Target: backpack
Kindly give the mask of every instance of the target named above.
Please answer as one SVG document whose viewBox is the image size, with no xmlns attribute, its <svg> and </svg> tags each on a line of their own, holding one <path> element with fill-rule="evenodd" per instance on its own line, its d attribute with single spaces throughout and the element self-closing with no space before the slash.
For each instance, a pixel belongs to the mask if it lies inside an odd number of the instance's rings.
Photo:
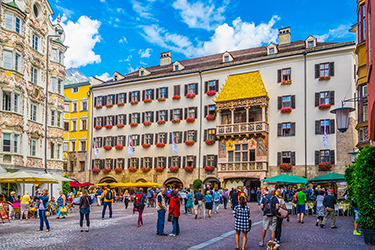
<svg viewBox="0 0 375 250">
<path fill-rule="evenodd" d="M 241 196 L 245 198 L 246 200 L 246 194 L 245 193 L 241 191 L 239 197 L 241 197 Z"/>
<path fill-rule="evenodd" d="M 171 196 L 171 191 L 168 189 L 166 192 L 168 198 L 172 197 Z"/>
<path fill-rule="evenodd" d="M 293 198 L 292 202 L 296 204 L 297 204 L 298 200 L 297 196 L 297 192 L 293 197 Z"/>
<path fill-rule="evenodd" d="M 144 205 L 144 198 L 142 194 L 141 193 L 137 193 L 135 197 L 134 203 L 134 207 L 138 209 L 141 209 Z"/>
<path fill-rule="evenodd" d="M 105 199 L 110 200 L 114 199 L 113 198 L 113 196 L 112 191 L 108 190 L 106 194 Z"/>
<path fill-rule="evenodd" d="M 270 217 L 270 216 L 274 216 L 276 213 L 276 209 L 273 203 L 272 202 L 273 197 L 270 199 L 269 199 L 265 197 L 264 196 L 265 201 L 264 206 L 264 215 Z"/>
</svg>

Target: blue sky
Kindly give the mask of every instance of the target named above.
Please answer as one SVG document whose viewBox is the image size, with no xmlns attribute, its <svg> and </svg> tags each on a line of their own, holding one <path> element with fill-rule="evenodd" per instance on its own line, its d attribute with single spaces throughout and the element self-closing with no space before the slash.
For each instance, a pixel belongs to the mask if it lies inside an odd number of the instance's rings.
<svg viewBox="0 0 375 250">
<path fill-rule="evenodd" d="M 67 67 L 76 67 L 87 76 L 99 76 L 104 80 L 112 75 L 116 71 L 125 74 L 135 70 L 142 66 L 148 67 L 159 64 L 159 53 L 170 50 L 172 54 L 172 61 L 207 55 L 221 52 L 260 46 L 273 42 L 277 42 L 277 29 L 284 27 L 291 26 L 292 40 L 304 40 L 310 35 L 314 35 L 321 41 L 351 41 L 356 40 L 354 34 L 348 31 L 350 27 L 356 20 L 356 2 L 352 0 L 336 1 L 338 0 L 314 1 L 303 0 L 275 1 L 228 0 L 81 0 L 50 0 L 50 4 L 55 12 L 54 19 L 60 14 L 67 37 L 65 42 L 69 47 L 66 56 L 65 63 Z"/>
</svg>

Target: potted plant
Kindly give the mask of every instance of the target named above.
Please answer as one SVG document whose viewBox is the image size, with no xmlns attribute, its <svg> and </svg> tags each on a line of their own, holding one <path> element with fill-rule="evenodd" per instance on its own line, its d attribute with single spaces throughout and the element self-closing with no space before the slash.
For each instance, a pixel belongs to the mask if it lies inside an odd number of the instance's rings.
<svg viewBox="0 0 375 250">
<path fill-rule="evenodd" d="M 330 109 L 332 105 L 330 103 L 328 104 L 322 104 L 318 105 L 318 108 L 321 110 Z"/>
<path fill-rule="evenodd" d="M 149 167 L 145 167 L 145 166 L 141 168 L 142 172 L 146 173 L 150 171 L 152 169 Z"/>
<path fill-rule="evenodd" d="M 95 108 L 98 109 L 102 109 L 103 106 L 101 105 L 96 105 Z"/>
<path fill-rule="evenodd" d="M 175 95 L 171 98 L 174 100 L 180 100 L 181 98 L 181 96 L 179 95 Z"/>
<path fill-rule="evenodd" d="M 93 169 L 92 167 L 92 172 L 95 174 L 99 174 L 100 173 L 100 169 L 95 167 Z"/>
<path fill-rule="evenodd" d="M 160 102 L 166 101 L 166 98 L 164 97 L 159 97 L 157 100 Z"/>
<path fill-rule="evenodd" d="M 118 128 L 123 128 L 125 125 L 122 123 L 120 123 L 116 125 Z"/>
<path fill-rule="evenodd" d="M 163 125 L 167 122 L 164 120 L 160 120 L 156 122 L 158 123 L 156 124 L 161 125 Z"/>
<path fill-rule="evenodd" d="M 205 141 L 205 144 L 209 146 L 211 146 L 215 144 L 215 140 L 211 139 L 209 139 Z"/>
<path fill-rule="evenodd" d="M 102 170 L 103 172 L 103 173 L 107 174 L 111 172 L 112 169 L 110 167 L 106 167 Z"/>
<path fill-rule="evenodd" d="M 205 117 L 207 121 L 214 121 L 216 118 L 216 116 L 210 114 Z"/>
<path fill-rule="evenodd" d="M 196 94 L 194 93 L 189 93 L 185 95 L 186 98 L 191 99 L 195 98 Z"/>
<path fill-rule="evenodd" d="M 179 118 L 174 118 L 173 120 L 172 118 L 172 123 L 175 124 L 176 124 L 180 123 L 181 119 Z"/>
<path fill-rule="evenodd" d="M 137 127 L 138 125 L 138 123 L 134 122 L 133 122 L 129 124 L 131 127 Z"/>
<path fill-rule="evenodd" d="M 214 90 L 209 90 L 211 91 L 207 91 L 206 94 L 208 96 L 212 96 L 216 95 L 217 92 Z"/>
<path fill-rule="evenodd" d="M 329 76 L 321 76 L 320 75 L 319 80 L 330 80 L 331 77 Z"/>
<path fill-rule="evenodd" d="M 155 167 L 154 170 L 157 172 L 163 172 L 165 168 L 164 166 L 157 166 L 159 167 Z"/>
<path fill-rule="evenodd" d="M 110 124 L 106 124 L 104 127 L 107 129 L 112 129 L 113 126 Z"/>
<path fill-rule="evenodd" d="M 189 123 L 194 123 L 195 122 L 195 118 L 193 117 L 188 117 L 187 119 L 186 117 L 186 122 Z"/>
<path fill-rule="evenodd" d="M 97 124 L 94 128 L 97 130 L 103 129 L 102 128 L 102 126 L 98 125 Z"/>
<path fill-rule="evenodd" d="M 132 105 L 134 105 L 138 104 L 138 101 L 130 101 L 131 106 Z"/>
<path fill-rule="evenodd" d="M 152 123 L 149 121 L 144 121 L 143 124 L 145 126 L 150 126 Z"/>
<path fill-rule="evenodd" d="M 294 166 L 290 163 L 282 163 L 279 165 L 280 169 L 287 170 L 291 170 L 293 167 Z"/>
<path fill-rule="evenodd" d="M 282 107 L 280 110 L 281 113 L 291 113 L 292 111 L 292 107 Z"/>
<path fill-rule="evenodd" d="M 122 150 L 124 147 L 125 146 L 119 144 L 115 146 L 115 149 L 118 150 Z"/>
<path fill-rule="evenodd" d="M 137 170 L 138 169 L 132 166 L 128 168 L 128 171 L 131 172 L 136 172 Z"/>
<path fill-rule="evenodd" d="M 142 147 L 146 149 L 151 147 L 151 144 L 149 143 L 144 143 L 146 144 L 142 144 Z"/>
<path fill-rule="evenodd" d="M 151 103 L 152 101 L 152 99 L 151 98 L 147 98 L 142 101 L 145 103 Z"/>
<path fill-rule="evenodd" d="M 208 165 L 204 167 L 205 171 L 209 172 L 213 172 L 215 170 L 215 166 L 212 166 Z"/>
<path fill-rule="evenodd" d="M 186 166 L 185 165 L 184 170 L 189 173 L 193 172 L 194 169 L 193 166 Z"/>
<path fill-rule="evenodd" d="M 281 80 L 281 85 L 289 85 L 293 82 L 290 80 L 283 80 L 282 82 Z"/>
<path fill-rule="evenodd" d="M 169 167 L 169 169 L 170 171 L 175 173 L 179 171 L 179 167 L 177 166 L 173 166 Z"/>
<path fill-rule="evenodd" d="M 185 140 L 185 145 L 188 146 L 192 146 L 196 143 L 195 142 L 194 140 L 187 140 L 186 142 Z"/>
<path fill-rule="evenodd" d="M 113 107 L 113 104 L 106 104 L 106 106 L 105 104 L 106 108 L 110 108 Z"/>
<path fill-rule="evenodd" d="M 107 151 L 111 150 L 112 148 L 113 147 L 109 145 L 106 145 L 102 147 Z"/>
<path fill-rule="evenodd" d="M 160 148 L 164 148 L 166 144 L 163 142 L 158 142 L 154 145 L 156 145 L 156 147 Z"/>
<path fill-rule="evenodd" d="M 117 172 L 118 174 L 123 172 L 123 169 L 118 167 L 117 167 L 114 169 L 116 174 Z"/>
<path fill-rule="evenodd" d="M 123 106 L 126 104 L 123 102 L 119 102 L 121 103 L 117 103 L 117 105 L 118 107 Z"/>
<path fill-rule="evenodd" d="M 332 166 L 333 165 L 329 162 L 320 162 L 318 166 L 320 170 L 326 171 L 330 169 Z"/>
</svg>

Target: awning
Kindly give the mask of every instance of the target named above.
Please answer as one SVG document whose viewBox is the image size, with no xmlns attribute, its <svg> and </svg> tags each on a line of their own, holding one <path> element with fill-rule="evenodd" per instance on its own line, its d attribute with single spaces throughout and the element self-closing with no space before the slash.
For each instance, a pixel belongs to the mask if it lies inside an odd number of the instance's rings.
<svg viewBox="0 0 375 250">
<path fill-rule="evenodd" d="M 307 183 L 308 181 L 308 179 L 298 176 L 294 175 L 282 174 L 283 175 L 274 176 L 269 178 L 263 179 L 262 179 L 259 181 L 275 183 L 294 184 Z"/>
<path fill-rule="evenodd" d="M 331 172 L 330 173 L 319 176 L 315 178 L 309 180 L 310 183 L 317 183 L 334 182 L 338 182 L 345 181 L 345 176 L 342 174 Z"/>
</svg>

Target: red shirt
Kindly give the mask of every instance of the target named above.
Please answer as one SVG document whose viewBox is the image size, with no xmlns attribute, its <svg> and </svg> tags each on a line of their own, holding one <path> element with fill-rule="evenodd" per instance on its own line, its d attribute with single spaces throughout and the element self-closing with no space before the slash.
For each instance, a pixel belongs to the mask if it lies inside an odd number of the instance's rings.
<svg viewBox="0 0 375 250">
<path fill-rule="evenodd" d="M 180 215 L 180 198 L 176 197 L 175 195 L 173 198 L 172 196 L 170 201 L 169 208 L 169 214 L 173 213 L 174 217 L 179 217 Z"/>
</svg>

